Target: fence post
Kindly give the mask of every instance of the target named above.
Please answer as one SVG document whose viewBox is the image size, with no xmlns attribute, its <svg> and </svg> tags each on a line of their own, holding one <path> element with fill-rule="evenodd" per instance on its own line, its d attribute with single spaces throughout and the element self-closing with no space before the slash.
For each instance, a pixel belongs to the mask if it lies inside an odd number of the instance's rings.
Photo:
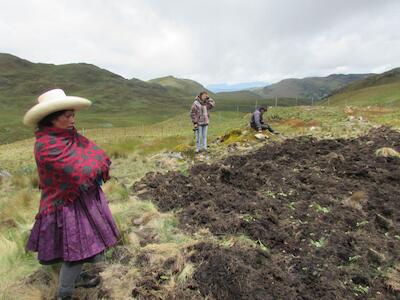
<svg viewBox="0 0 400 300">
<path fill-rule="evenodd" d="M 278 101 L 278 97 L 276 95 L 275 102 L 275 107 L 277 107 Z"/>
</svg>

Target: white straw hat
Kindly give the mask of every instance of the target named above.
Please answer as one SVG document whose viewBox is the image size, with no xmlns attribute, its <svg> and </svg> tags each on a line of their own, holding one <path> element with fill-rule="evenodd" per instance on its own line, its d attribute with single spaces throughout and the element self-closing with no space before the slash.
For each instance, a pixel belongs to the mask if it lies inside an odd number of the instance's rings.
<svg viewBox="0 0 400 300">
<path fill-rule="evenodd" d="M 23 123 L 28 126 L 36 126 L 38 122 L 48 115 L 54 112 L 62 110 L 75 110 L 75 111 L 87 108 L 91 105 L 91 101 L 84 98 L 72 96 L 66 96 L 65 92 L 61 89 L 54 89 L 40 95 L 37 100 L 39 102 L 29 110 L 25 115 L 23 119 Z"/>
</svg>

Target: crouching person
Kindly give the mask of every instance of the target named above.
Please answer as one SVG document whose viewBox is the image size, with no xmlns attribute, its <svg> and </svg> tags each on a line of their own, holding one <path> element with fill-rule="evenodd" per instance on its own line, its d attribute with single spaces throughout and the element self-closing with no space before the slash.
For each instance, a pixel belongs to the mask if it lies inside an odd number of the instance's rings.
<svg viewBox="0 0 400 300">
<path fill-rule="evenodd" d="M 208 96 L 207 92 L 203 91 L 196 97 L 192 106 L 190 115 L 194 128 L 195 135 L 196 139 L 196 153 L 203 151 L 207 151 L 207 135 L 210 115 L 208 110 L 212 109 L 215 105 L 215 101 Z"/>
<path fill-rule="evenodd" d="M 253 113 L 251 117 L 250 126 L 254 129 L 261 133 L 262 131 L 267 130 L 272 133 L 277 134 L 279 134 L 279 132 L 275 130 L 268 124 L 264 122 L 263 118 L 263 114 L 268 110 L 267 106 L 259 106 Z"/>
</svg>

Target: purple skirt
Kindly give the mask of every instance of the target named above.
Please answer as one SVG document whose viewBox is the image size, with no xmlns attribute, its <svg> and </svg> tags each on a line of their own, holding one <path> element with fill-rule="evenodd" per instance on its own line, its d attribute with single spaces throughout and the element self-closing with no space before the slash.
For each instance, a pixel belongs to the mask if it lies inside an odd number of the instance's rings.
<svg viewBox="0 0 400 300">
<path fill-rule="evenodd" d="M 38 258 L 41 263 L 51 263 L 61 261 L 80 261 L 91 257 L 103 251 L 107 248 L 116 244 L 118 240 L 119 233 L 102 189 L 99 187 L 84 193 L 74 203 L 64 207 L 52 214 L 44 215 L 37 219 L 32 229 L 27 245 L 27 250 L 38 252 Z"/>
</svg>

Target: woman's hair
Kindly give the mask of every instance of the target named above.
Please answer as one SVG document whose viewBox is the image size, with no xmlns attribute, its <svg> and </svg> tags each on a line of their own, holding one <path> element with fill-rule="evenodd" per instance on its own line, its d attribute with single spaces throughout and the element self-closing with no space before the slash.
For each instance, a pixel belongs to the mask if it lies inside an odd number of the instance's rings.
<svg viewBox="0 0 400 300">
<path fill-rule="evenodd" d="M 45 117 L 39 121 L 37 126 L 39 129 L 45 127 L 52 127 L 53 125 L 52 121 L 53 122 L 55 120 L 60 116 L 64 114 L 64 113 L 69 110 L 60 110 L 62 111 L 57 111 L 50 114 Z"/>
<path fill-rule="evenodd" d="M 209 94 L 205 91 L 201 91 L 203 92 L 200 92 L 198 97 L 201 98 L 202 95 L 205 94 Z"/>
</svg>

